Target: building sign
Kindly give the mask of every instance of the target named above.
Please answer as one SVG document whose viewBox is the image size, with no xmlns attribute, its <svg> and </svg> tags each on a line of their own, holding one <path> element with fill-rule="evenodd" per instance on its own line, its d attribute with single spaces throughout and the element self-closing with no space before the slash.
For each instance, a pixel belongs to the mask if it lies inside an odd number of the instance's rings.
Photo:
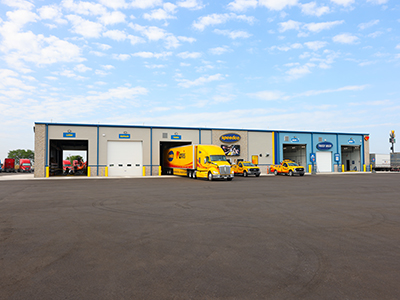
<svg viewBox="0 0 400 300">
<path fill-rule="evenodd" d="M 351 138 L 348 140 L 348 144 L 355 144 L 355 141 Z"/>
<path fill-rule="evenodd" d="M 241 136 L 237 134 L 233 133 L 228 133 L 230 134 L 225 134 L 220 137 L 220 141 L 223 142 L 231 143 L 236 142 L 238 142 L 241 138 Z"/>
<path fill-rule="evenodd" d="M 333 146 L 333 144 L 329 142 L 320 142 L 322 143 L 318 143 L 316 146 L 318 150 L 330 150 Z"/>
<path fill-rule="evenodd" d="M 296 137 L 295 137 L 291 139 L 291 142 L 295 143 L 299 142 L 299 139 Z"/>
<path fill-rule="evenodd" d="M 130 139 L 130 134 L 119 134 L 119 139 Z"/>
<path fill-rule="evenodd" d="M 240 156 L 240 145 L 221 145 L 221 147 L 224 152 L 226 156 Z"/>
<path fill-rule="evenodd" d="M 336 162 L 340 162 L 340 154 L 339 153 L 335 153 L 334 156 L 335 163 Z"/>
<path fill-rule="evenodd" d="M 74 138 L 76 137 L 76 133 L 72 132 L 64 132 L 63 135 L 64 138 Z"/>
<path fill-rule="evenodd" d="M 310 161 L 313 163 L 317 162 L 316 161 L 316 154 L 314 153 L 310 153 Z"/>
<path fill-rule="evenodd" d="M 171 135 L 171 139 L 174 140 L 181 140 L 181 135 Z"/>
</svg>

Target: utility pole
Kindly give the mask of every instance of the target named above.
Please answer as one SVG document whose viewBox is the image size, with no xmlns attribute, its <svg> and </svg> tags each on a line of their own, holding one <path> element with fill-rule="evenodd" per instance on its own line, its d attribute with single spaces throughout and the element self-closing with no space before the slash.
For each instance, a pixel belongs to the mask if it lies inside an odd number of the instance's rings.
<svg viewBox="0 0 400 300">
<path fill-rule="evenodd" d="M 393 154 L 395 152 L 394 149 L 394 145 L 396 141 L 395 138 L 395 132 L 393 129 L 390 134 L 389 142 L 391 143 L 391 148 L 390 148 Z"/>
</svg>

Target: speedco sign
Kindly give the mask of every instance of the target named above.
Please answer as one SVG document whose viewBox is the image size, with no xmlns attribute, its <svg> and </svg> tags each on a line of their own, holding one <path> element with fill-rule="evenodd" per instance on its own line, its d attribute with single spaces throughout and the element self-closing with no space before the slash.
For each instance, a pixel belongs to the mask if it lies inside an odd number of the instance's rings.
<svg viewBox="0 0 400 300">
<path fill-rule="evenodd" d="M 230 143 L 239 141 L 241 138 L 241 136 L 237 134 L 233 133 L 228 133 L 230 134 L 225 134 L 220 137 L 220 141 L 222 142 L 226 142 Z"/>
</svg>

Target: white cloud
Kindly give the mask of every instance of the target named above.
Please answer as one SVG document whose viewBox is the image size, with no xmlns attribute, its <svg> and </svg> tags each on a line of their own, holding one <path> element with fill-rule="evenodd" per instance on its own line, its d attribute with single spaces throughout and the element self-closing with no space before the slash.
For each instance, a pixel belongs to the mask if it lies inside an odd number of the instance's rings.
<svg viewBox="0 0 400 300">
<path fill-rule="evenodd" d="M 322 94 L 339 92 L 350 91 L 359 91 L 363 90 L 369 86 L 367 85 L 356 85 L 352 86 L 346 86 L 339 88 L 335 89 L 315 90 L 311 90 L 304 92 L 292 95 L 290 98 L 301 97 L 307 96 L 306 97 L 312 96 L 316 96 Z"/>
<path fill-rule="evenodd" d="M 359 40 L 359 38 L 349 33 L 342 33 L 344 34 L 340 34 L 333 37 L 332 40 L 337 43 L 346 44 L 354 44 L 358 42 Z"/>
<path fill-rule="evenodd" d="M 106 14 L 107 10 L 106 9 L 103 5 L 96 3 L 81 1 L 76 2 L 73 0 L 62 0 L 61 5 L 66 9 L 73 12 L 73 13 L 78 14 L 89 16 L 95 16 L 102 15 Z"/>
<path fill-rule="evenodd" d="M 177 6 L 185 8 L 192 10 L 198 10 L 203 8 L 204 6 L 202 3 L 202 1 L 196 0 L 187 0 L 183 1 L 178 1 L 176 4 Z"/>
<path fill-rule="evenodd" d="M 330 8 L 327 6 L 323 6 L 317 7 L 317 3 L 315 2 L 308 2 L 310 3 L 303 4 L 299 4 L 302 12 L 303 14 L 317 16 L 319 17 L 324 14 L 329 13 L 330 13 Z"/>
<path fill-rule="evenodd" d="M 344 20 L 339 20 L 341 21 L 322 22 L 318 23 L 309 23 L 304 25 L 303 28 L 315 33 L 317 33 L 323 30 L 327 30 L 344 23 Z"/>
<path fill-rule="evenodd" d="M 255 19 L 254 17 L 250 17 L 243 15 L 237 15 L 234 13 L 227 13 L 223 14 L 213 14 L 205 16 L 199 17 L 197 21 L 193 22 L 192 26 L 196 29 L 202 31 L 208 26 L 212 26 L 216 25 L 223 24 L 231 20 L 239 20 L 247 22 L 250 24 L 254 23 Z"/>
<path fill-rule="evenodd" d="M 178 37 L 177 36 L 178 40 L 185 42 L 187 42 L 192 43 L 196 41 L 196 39 L 191 37 L 179 36 Z"/>
<path fill-rule="evenodd" d="M 302 66 L 298 66 L 290 69 L 285 73 L 288 75 L 288 79 L 291 80 L 300 78 L 312 72 L 311 71 L 310 69 L 313 67 L 315 67 L 315 64 L 310 63 L 306 63 L 306 64 Z"/>
<path fill-rule="evenodd" d="M 108 50 L 112 48 L 110 45 L 98 43 L 95 43 L 100 49 L 104 51 Z"/>
<path fill-rule="evenodd" d="M 182 52 L 177 54 L 178 57 L 185 59 L 192 58 L 190 59 L 195 59 L 200 57 L 203 55 L 199 52 L 189 52 L 185 51 L 187 52 Z"/>
<path fill-rule="evenodd" d="M 126 0 L 111 0 L 113 1 L 107 0 L 99 0 L 99 2 L 105 6 L 110 8 L 115 9 L 127 8 L 128 5 L 127 4 L 125 1 Z"/>
<path fill-rule="evenodd" d="M 311 42 L 306 42 L 304 43 L 306 47 L 307 46 L 310 49 L 314 51 L 316 51 L 320 49 L 325 47 L 328 43 L 323 41 L 315 41 Z"/>
<path fill-rule="evenodd" d="M 395 48 L 400 50 L 400 44 L 398 44 Z"/>
<path fill-rule="evenodd" d="M 151 8 L 153 7 L 162 5 L 162 0 L 133 0 L 130 5 L 131 7 L 136 8 L 144 9 Z"/>
<path fill-rule="evenodd" d="M 227 36 L 232 39 L 241 38 L 247 38 L 251 36 L 252 35 L 244 31 L 236 30 L 223 30 L 215 29 L 214 32 L 218 34 Z"/>
<path fill-rule="evenodd" d="M 384 33 L 381 31 L 376 31 L 368 35 L 368 37 L 375 38 L 376 38 L 382 35 Z"/>
<path fill-rule="evenodd" d="M 224 46 L 222 47 L 217 47 L 209 49 L 209 52 L 214 55 L 221 55 L 231 50 L 230 49 L 228 46 Z"/>
<path fill-rule="evenodd" d="M 159 53 L 147 52 L 138 52 L 131 55 L 135 57 L 148 58 L 157 58 L 157 59 L 161 58 L 165 58 L 172 55 L 172 52 L 163 52 Z"/>
<path fill-rule="evenodd" d="M 254 93 L 251 93 L 247 94 L 248 96 L 256 98 L 267 101 L 283 100 L 285 94 L 283 92 L 277 91 L 273 91 L 265 90 L 267 91 L 262 91 Z"/>
<path fill-rule="evenodd" d="M 147 95 L 149 91 L 145 88 L 138 86 L 140 87 L 135 87 L 121 86 L 123 87 L 114 88 L 107 90 L 109 91 L 103 92 L 92 92 L 92 96 L 87 96 L 88 101 L 89 100 L 103 101 L 116 100 L 131 100 L 135 98 L 139 95 Z"/>
<path fill-rule="evenodd" d="M 274 46 L 270 47 L 270 50 L 275 50 L 275 49 L 277 50 L 286 52 L 293 49 L 299 49 L 303 48 L 302 44 L 298 43 L 294 43 L 294 44 L 283 46 Z"/>
<path fill-rule="evenodd" d="M 279 23 L 280 28 L 279 29 L 280 32 L 284 32 L 288 30 L 299 30 L 302 23 L 297 21 L 291 20 L 288 21 Z"/>
<path fill-rule="evenodd" d="M 103 36 L 118 41 L 123 41 L 127 39 L 127 36 L 125 32 L 118 30 L 108 30 L 110 31 L 103 32 Z"/>
<path fill-rule="evenodd" d="M 136 24 L 130 24 L 130 27 L 135 30 L 139 32 L 143 35 L 147 37 L 150 41 L 157 41 L 165 38 L 167 34 L 165 30 L 155 26 L 143 26 Z"/>
<path fill-rule="evenodd" d="M 9 6 L 12 7 L 20 9 L 30 10 L 34 8 L 34 4 L 29 1 L 21 0 L 2 0 L 1 2 L 4 4 Z"/>
<path fill-rule="evenodd" d="M 364 23 L 359 24 L 358 27 L 360 30 L 364 30 L 368 28 L 378 24 L 379 22 L 379 20 L 371 20 L 370 22 Z"/>
<path fill-rule="evenodd" d="M 66 18 L 72 23 L 72 27 L 71 31 L 75 33 L 79 34 L 86 38 L 99 38 L 103 29 L 103 25 L 99 23 L 93 22 L 82 18 L 82 17 L 75 15 L 67 15 Z"/>
<path fill-rule="evenodd" d="M 114 11 L 110 13 L 108 12 L 102 15 L 99 19 L 100 22 L 105 25 L 114 25 L 120 23 L 124 23 L 126 15 L 119 11 Z"/>
<path fill-rule="evenodd" d="M 206 75 L 198 78 L 192 81 L 185 79 L 175 79 L 179 82 L 178 85 L 182 87 L 187 88 L 194 86 L 204 85 L 205 84 L 213 81 L 217 81 L 224 80 L 225 78 L 225 76 L 221 74 L 216 74 L 214 75 Z"/>
<path fill-rule="evenodd" d="M 61 17 L 63 17 L 60 6 L 54 5 L 46 5 L 48 6 L 43 6 L 37 10 L 42 20 L 53 20 L 57 23 L 62 24 L 66 24 L 67 22 L 66 20 Z"/>
<path fill-rule="evenodd" d="M 114 54 L 112 55 L 113 59 L 124 61 L 129 59 L 131 56 L 128 54 Z"/>
<path fill-rule="evenodd" d="M 276 10 L 278 11 L 283 9 L 287 7 L 288 5 L 289 7 L 292 6 L 297 5 L 297 0 L 259 0 L 259 4 L 260 6 L 264 6 L 271 10 Z"/>
<path fill-rule="evenodd" d="M 80 64 L 76 66 L 75 66 L 74 70 L 78 71 L 76 72 L 82 72 L 80 73 L 86 72 L 91 70 L 93 69 L 86 66 L 84 64 Z"/>
<path fill-rule="evenodd" d="M 114 69 L 116 68 L 112 65 L 102 65 L 102 66 L 105 70 L 109 70 Z"/>
<path fill-rule="evenodd" d="M 247 10 L 249 8 L 256 8 L 258 3 L 258 0 L 236 0 L 234 1 L 229 3 L 228 5 L 228 9 L 239 12 Z"/>
<path fill-rule="evenodd" d="M 367 2 L 378 5 L 385 4 L 390 0 L 367 0 Z"/>
<path fill-rule="evenodd" d="M 355 0 L 331 0 L 331 2 L 335 3 L 335 4 L 344 6 L 345 7 L 349 6 L 355 2 Z"/>
<path fill-rule="evenodd" d="M 143 16 L 144 19 L 151 20 L 160 20 L 173 19 L 177 18 L 173 15 L 174 13 L 175 15 L 177 6 L 176 5 L 169 2 L 163 4 L 163 8 L 152 10 L 150 14 L 146 12 Z"/>
</svg>

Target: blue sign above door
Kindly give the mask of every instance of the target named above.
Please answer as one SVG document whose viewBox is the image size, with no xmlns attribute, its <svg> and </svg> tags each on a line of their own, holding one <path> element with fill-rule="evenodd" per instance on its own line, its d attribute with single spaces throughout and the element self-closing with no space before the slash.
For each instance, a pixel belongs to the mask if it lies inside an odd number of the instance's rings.
<svg viewBox="0 0 400 300">
<path fill-rule="evenodd" d="M 322 143 L 318 143 L 316 146 L 317 149 L 320 150 L 330 150 L 333 146 L 333 144 L 329 142 L 320 142 Z"/>
</svg>

